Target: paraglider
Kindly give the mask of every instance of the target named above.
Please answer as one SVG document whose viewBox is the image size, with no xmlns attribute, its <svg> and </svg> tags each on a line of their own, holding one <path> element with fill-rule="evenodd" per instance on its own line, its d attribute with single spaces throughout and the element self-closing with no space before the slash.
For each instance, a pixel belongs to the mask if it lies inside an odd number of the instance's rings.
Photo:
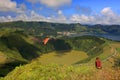
<svg viewBox="0 0 120 80">
<path fill-rule="evenodd" d="M 34 42 L 35 44 L 36 42 L 39 43 L 44 43 L 42 44 L 46 45 L 50 38 L 48 37 L 44 38 L 46 39 L 41 40 L 35 37 L 32 39 Z"/>
<path fill-rule="evenodd" d="M 46 45 L 50 38 L 46 37 L 43 41 L 44 45 Z"/>
</svg>

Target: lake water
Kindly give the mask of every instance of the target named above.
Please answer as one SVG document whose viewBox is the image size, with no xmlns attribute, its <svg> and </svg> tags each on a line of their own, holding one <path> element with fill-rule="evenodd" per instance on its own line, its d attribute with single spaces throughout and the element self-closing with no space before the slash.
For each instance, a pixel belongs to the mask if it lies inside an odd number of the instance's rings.
<svg viewBox="0 0 120 80">
<path fill-rule="evenodd" d="M 86 35 L 95 36 L 103 37 L 109 39 L 117 41 L 120 41 L 120 35 L 115 35 L 103 34 L 74 34 L 76 35 L 71 35 L 71 37 L 84 36 Z"/>
<path fill-rule="evenodd" d="M 113 40 L 120 41 L 120 35 L 99 35 L 102 37 Z"/>
</svg>

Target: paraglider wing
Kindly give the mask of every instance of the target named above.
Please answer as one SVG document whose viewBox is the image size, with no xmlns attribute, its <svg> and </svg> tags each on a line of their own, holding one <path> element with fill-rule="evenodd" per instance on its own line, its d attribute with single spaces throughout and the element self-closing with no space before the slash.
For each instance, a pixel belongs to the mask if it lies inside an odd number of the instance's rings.
<svg viewBox="0 0 120 80">
<path fill-rule="evenodd" d="M 46 45 L 50 38 L 45 38 L 43 41 L 44 45 Z"/>
</svg>

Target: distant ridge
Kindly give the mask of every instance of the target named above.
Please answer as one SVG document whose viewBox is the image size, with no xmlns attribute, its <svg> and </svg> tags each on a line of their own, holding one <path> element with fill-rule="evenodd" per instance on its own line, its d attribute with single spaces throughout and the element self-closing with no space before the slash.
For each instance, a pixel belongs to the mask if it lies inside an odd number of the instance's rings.
<svg viewBox="0 0 120 80">
<path fill-rule="evenodd" d="M 26 32 L 28 34 L 34 35 L 43 34 L 43 36 L 49 35 L 56 36 L 58 35 L 57 32 L 73 32 L 77 34 L 85 34 L 83 33 L 92 34 L 99 34 L 114 35 L 120 35 L 120 25 L 105 25 L 101 24 L 89 25 L 85 25 L 78 23 L 55 23 L 47 22 L 39 21 L 41 22 L 27 21 L 29 22 L 25 21 L 16 21 L 12 22 L 6 22 L 0 23 L 0 29 L 3 28 L 20 28 L 24 30 L 24 32 Z"/>
</svg>

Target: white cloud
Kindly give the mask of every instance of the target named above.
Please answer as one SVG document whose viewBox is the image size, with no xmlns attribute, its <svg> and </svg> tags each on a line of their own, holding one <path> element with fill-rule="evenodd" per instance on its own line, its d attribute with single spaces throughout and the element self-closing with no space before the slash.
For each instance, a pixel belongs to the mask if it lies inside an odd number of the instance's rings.
<svg viewBox="0 0 120 80">
<path fill-rule="evenodd" d="M 0 22 L 6 22 L 13 21 L 13 18 L 12 17 L 8 15 L 8 16 L 5 17 L 3 16 L 0 17 Z"/>
<path fill-rule="evenodd" d="M 17 17 L 12 17 L 9 15 L 5 17 L 4 16 L 0 17 L 0 22 L 4 22 L 13 21 L 23 20 L 24 21 L 42 21 L 53 22 L 62 23 L 66 23 L 67 21 L 66 17 L 63 15 L 62 14 L 57 16 L 57 17 L 54 16 L 46 17 L 36 13 L 35 11 L 31 11 L 29 15 L 29 16 L 24 13 L 21 14 L 16 16 Z"/>
<path fill-rule="evenodd" d="M 75 14 L 71 16 L 70 21 L 73 22 L 77 23 L 88 24 L 92 23 L 95 19 L 95 17 L 91 16 L 81 15 Z"/>
<path fill-rule="evenodd" d="M 59 23 L 68 23 L 67 19 L 65 18 L 67 17 L 61 16 L 63 17 L 59 16 L 61 17 L 50 16 L 52 17 L 47 17 L 46 21 L 48 22 Z"/>
<path fill-rule="evenodd" d="M 2 0 L 0 3 L 0 11 L 3 12 L 9 12 L 22 13 L 24 12 L 26 6 L 23 4 L 22 4 L 18 6 L 16 2 L 9 0 Z"/>
<path fill-rule="evenodd" d="M 71 0 L 40 0 L 40 3 L 44 4 L 49 7 L 56 7 L 66 4 L 70 4 L 71 2 Z"/>
<path fill-rule="evenodd" d="M 16 16 L 16 17 L 13 18 L 13 21 L 23 20 L 24 21 L 45 21 L 45 17 L 36 13 L 33 11 L 31 11 L 29 16 L 24 13 L 21 14 Z"/>
<path fill-rule="evenodd" d="M 55 8 L 66 4 L 70 4 L 72 0 L 28 0 L 29 2 L 34 3 L 40 2 L 40 3 L 45 5 L 49 7 L 54 7 Z"/>
<path fill-rule="evenodd" d="M 57 15 L 59 15 L 63 14 L 62 13 L 61 9 L 60 11 L 59 9 L 57 13 L 59 14 Z"/>
<path fill-rule="evenodd" d="M 16 2 L 12 2 L 11 0 L 2 0 L 0 3 L 0 11 L 11 11 L 15 10 L 17 6 Z"/>
<path fill-rule="evenodd" d="M 108 17 L 113 16 L 113 18 L 116 14 L 112 11 L 110 7 L 108 7 L 104 8 L 101 12 L 101 14 L 105 16 L 110 16 Z"/>
<path fill-rule="evenodd" d="M 111 8 L 109 7 L 107 7 L 105 8 L 101 11 L 102 17 L 104 22 L 102 23 L 110 24 L 114 23 L 112 24 L 118 24 L 118 21 L 120 25 L 120 15 L 116 14 L 118 13 L 113 12 Z"/>
<path fill-rule="evenodd" d="M 74 23 L 89 24 L 120 24 L 120 15 L 119 15 L 112 11 L 112 9 L 107 7 L 100 11 L 100 13 L 95 15 L 89 15 L 89 16 L 82 14 L 83 15 L 77 14 L 73 14 L 72 16 L 68 17 L 64 16 L 63 12 L 61 11 L 63 10 L 59 10 L 55 13 L 57 13 L 57 16 L 52 15 L 48 17 L 46 17 L 37 13 L 34 11 L 29 12 L 29 15 L 27 15 L 24 13 L 19 14 L 15 17 L 12 17 L 9 15 L 5 17 L 4 16 L 0 17 L 0 22 L 13 21 L 21 20 L 26 21 L 45 21 L 50 22 L 65 23 Z"/>
<path fill-rule="evenodd" d="M 60 11 L 60 16 L 59 14 L 56 18 L 55 16 L 46 17 L 36 13 L 35 11 L 31 11 L 30 17 L 29 15 L 27 22 L 28 21 L 43 21 L 52 22 L 65 23 L 67 21 L 65 16 L 63 14 L 62 16 L 62 11 Z M 58 10 L 58 12 L 59 12 L 59 11 Z"/>
<path fill-rule="evenodd" d="M 105 7 L 107 8 L 102 9 L 100 13 L 102 14 L 92 15 L 93 16 L 88 16 L 81 14 L 83 15 L 74 14 L 71 16 L 70 21 L 71 22 L 73 22 L 85 24 L 120 24 L 120 15 L 119 15 L 112 11 L 113 10 L 109 7 Z"/>
<path fill-rule="evenodd" d="M 36 13 L 37 12 L 31 11 L 31 14 L 29 18 L 30 21 L 45 21 L 46 19 L 47 18 L 43 16 Z"/>
<path fill-rule="evenodd" d="M 0 22 L 6 22 L 7 21 L 6 18 L 7 17 L 1 16 L 0 18 Z"/>
</svg>

